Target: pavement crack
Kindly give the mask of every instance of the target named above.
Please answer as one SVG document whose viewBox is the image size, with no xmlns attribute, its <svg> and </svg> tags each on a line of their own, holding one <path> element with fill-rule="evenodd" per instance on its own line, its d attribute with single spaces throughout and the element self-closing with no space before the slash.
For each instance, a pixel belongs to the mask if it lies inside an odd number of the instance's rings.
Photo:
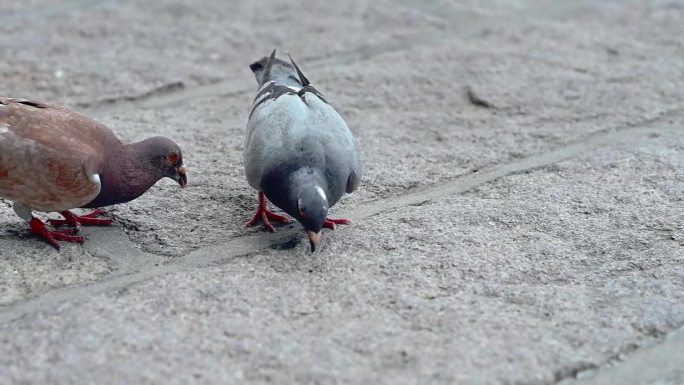
<svg viewBox="0 0 684 385">
<path fill-rule="evenodd" d="M 562 381 L 569 378 L 576 378 L 579 373 L 591 370 L 596 370 L 599 366 L 593 363 L 589 362 L 578 362 L 568 367 L 564 367 L 555 371 L 553 375 L 554 378 L 550 385 L 557 384 Z"/>
<path fill-rule="evenodd" d="M 77 103 L 77 107 L 97 112 L 104 112 L 159 108 L 190 100 L 224 96 L 237 96 L 246 94 L 254 89 L 251 80 L 230 78 L 218 82 L 197 86 L 191 88 L 185 87 L 182 81 L 174 82 L 136 96 L 125 96 L 94 101 Z M 378 43 L 366 44 L 347 50 L 325 55 L 313 56 L 304 59 L 308 66 L 312 68 L 349 64 L 369 60 L 383 54 L 404 50 L 433 41 L 434 33 L 424 33 L 410 36 L 394 37 Z"/>
<path fill-rule="evenodd" d="M 76 107 L 87 109 L 90 108 L 103 108 L 110 105 L 114 105 L 127 102 L 130 103 L 135 103 L 163 95 L 180 92 L 186 88 L 184 82 L 180 81 L 174 81 L 155 88 L 139 95 L 127 96 L 122 96 L 102 99 L 90 102 L 85 102 L 77 103 Z"/>
<path fill-rule="evenodd" d="M 648 335 L 635 343 L 631 343 L 599 364 L 583 370 L 573 371 L 555 381 L 550 385 L 633 384 L 680 383 L 684 376 L 683 361 L 681 353 L 681 347 L 684 342 L 684 325 L 679 325 L 669 332 L 659 332 L 654 335 Z"/>
</svg>

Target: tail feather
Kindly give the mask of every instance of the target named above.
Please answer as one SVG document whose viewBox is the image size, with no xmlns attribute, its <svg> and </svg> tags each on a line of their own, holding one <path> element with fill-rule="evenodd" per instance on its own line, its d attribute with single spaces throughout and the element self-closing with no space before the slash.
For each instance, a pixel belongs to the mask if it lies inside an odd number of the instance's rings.
<svg viewBox="0 0 684 385">
<path fill-rule="evenodd" d="M 287 53 L 288 56 L 300 79 L 301 84 L 306 87 L 310 85 L 309 81 L 302 72 L 297 65 L 289 53 Z"/>
<path fill-rule="evenodd" d="M 272 69 L 276 53 L 276 49 L 274 49 L 271 54 L 265 66 L 264 73 L 263 71 L 262 78 L 262 84 L 269 80 L 270 76 L 271 69 Z"/>
</svg>

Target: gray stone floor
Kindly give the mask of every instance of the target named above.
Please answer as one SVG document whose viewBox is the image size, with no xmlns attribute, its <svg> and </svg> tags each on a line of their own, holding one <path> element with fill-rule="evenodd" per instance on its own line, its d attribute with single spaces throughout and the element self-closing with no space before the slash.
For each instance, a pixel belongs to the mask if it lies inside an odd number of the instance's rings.
<svg viewBox="0 0 684 385">
<path fill-rule="evenodd" d="M 159 0 L 0 1 L 0 95 L 59 101 L 107 124 L 125 141 L 158 134 L 168 135 L 181 143 L 190 169 L 188 189 L 181 191 L 170 181 L 162 181 L 134 203 L 107 208 L 113 228 L 85 228 L 86 245 L 64 245 L 60 253 L 31 235 L 6 202 L 0 201 L 0 384 L 185 384 L 189 383 L 408 384 L 684 384 L 684 186 L 684 3 L 676 1 L 449 1 L 385 0 L 250 2 Z M 244 126 L 256 86 L 247 65 L 274 49 L 291 52 L 307 75 L 349 122 L 362 147 L 366 172 L 360 191 L 344 198 L 332 214 L 351 217 L 355 223 L 324 234 L 322 251 L 311 255 L 299 225 L 281 225 L 275 235 L 243 226 L 256 206 L 256 195 L 245 182 L 241 161 Z"/>
</svg>

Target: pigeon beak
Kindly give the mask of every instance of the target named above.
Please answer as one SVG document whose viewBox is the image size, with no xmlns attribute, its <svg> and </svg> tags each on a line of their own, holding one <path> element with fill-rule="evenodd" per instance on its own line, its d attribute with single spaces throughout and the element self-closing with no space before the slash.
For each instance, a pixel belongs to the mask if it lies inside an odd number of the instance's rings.
<svg viewBox="0 0 684 385">
<path fill-rule="evenodd" d="M 312 231 L 307 231 L 307 235 L 308 235 L 310 242 L 311 250 L 312 254 L 318 247 L 320 243 L 321 236 L 321 232 L 316 233 Z"/>
<path fill-rule="evenodd" d="M 178 167 L 176 171 L 177 171 L 176 180 L 179 184 L 181 188 L 182 188 L 186 187 L 187 183 L 187 171 L 185 167 L 183 166 L 179 166 L 181 167 Z"/>
</svg>

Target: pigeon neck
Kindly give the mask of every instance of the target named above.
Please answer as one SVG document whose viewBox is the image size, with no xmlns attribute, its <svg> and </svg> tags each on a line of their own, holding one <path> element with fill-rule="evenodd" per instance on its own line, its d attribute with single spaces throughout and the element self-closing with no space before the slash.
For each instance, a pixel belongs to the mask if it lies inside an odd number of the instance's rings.
<svg viewBox="0 0 684 385">
<path fill-rule="evenodd" d="M 318 170 L 305 167 L 293 173 L 291 185 L 290 196 L 291 201 L 297 202 L 301 202 L 303 196 L 320 195 L 321 195 L 327 204 L 327 196 L 325 192 L 327 190 L 327 186 L 321 172 Z"/>
<path fill-rule="evenodd" d="M 126 196 L 128 200 L 132 200 L 140 196 L 155 184 L 159 180 L 163 177 L 161 170 L 159 166 L 162 160 L 155 156 L 151 148 L 152 142 L 148 139 L 142 141 L 130 144 L 124 145 L 123 157 L 126 161 L 122 163 L 121 176 L 125 178 L 125 183 L 120 185 L 121 193 Z"/>
<path fill-rule="evenodd" d="M 293 217 L 298 218 L 299 213 L 298 202 L 302 191 L 315 189 L 315 185 L 325 189 L 326 185 L 321 171 L 310 167 L 302 167 L 293 171 L 280 168 L 276 169 L 271 172 L 266 174 L 261 184 L 262 190 L 270 201 Z"/>
<path fill-rule="evenodd" d="M 293 88 L 301 88 L 303 87 L 301 83 L 297 80 L 293 79 L 289 77 L 278 77 L 274 79 L 274 83 L 281 85 Z"/>
<path fill-rule="evenodd" d="M 273 71 L 268 78 L 262 84 L 261 89 L 269 83 L 272 82 L 275 84 L 283 86 L 291 87 L 299 89 L 303 87 L 299 80 L 296 79 L 296 76 L 289 72 L 283 71 Z"/>
<path fill-rule="evenodd" d="M 163 177 L 159 167 L 155 164 L 161 160 L 151 154 L 149 140 L 144 140 L 136 143 L 119 145 L 117 149 L 112 149 L 105 160 L 105 164 L 101 179 L 102 186 L 101 191 L 97 198 L 87 206 L 91 207 L 99 207 L 131 201 L 139 197 Z"/>
<path fill-rule="evenodd" d="M 323 182 L 324 180 L 320 174 L 310 169 L 302 169 L 294 174 L 292 194 L 296 196 L 296 213 L 294 217 L 304 226 L 307 231 L 319 232 L 326 218 L 329 205 L 327 194 L 327 187 Z"/>
<path fill-rule="evenodd" d="M 321 172 L 319 170 L 308 167 L 304 167 L 292 173 L 292 193 L 297 194 L 301 191 L 305 189 L 310 189 L 318 187 L 325 188 L 325 182 Z"/>
</svg>

